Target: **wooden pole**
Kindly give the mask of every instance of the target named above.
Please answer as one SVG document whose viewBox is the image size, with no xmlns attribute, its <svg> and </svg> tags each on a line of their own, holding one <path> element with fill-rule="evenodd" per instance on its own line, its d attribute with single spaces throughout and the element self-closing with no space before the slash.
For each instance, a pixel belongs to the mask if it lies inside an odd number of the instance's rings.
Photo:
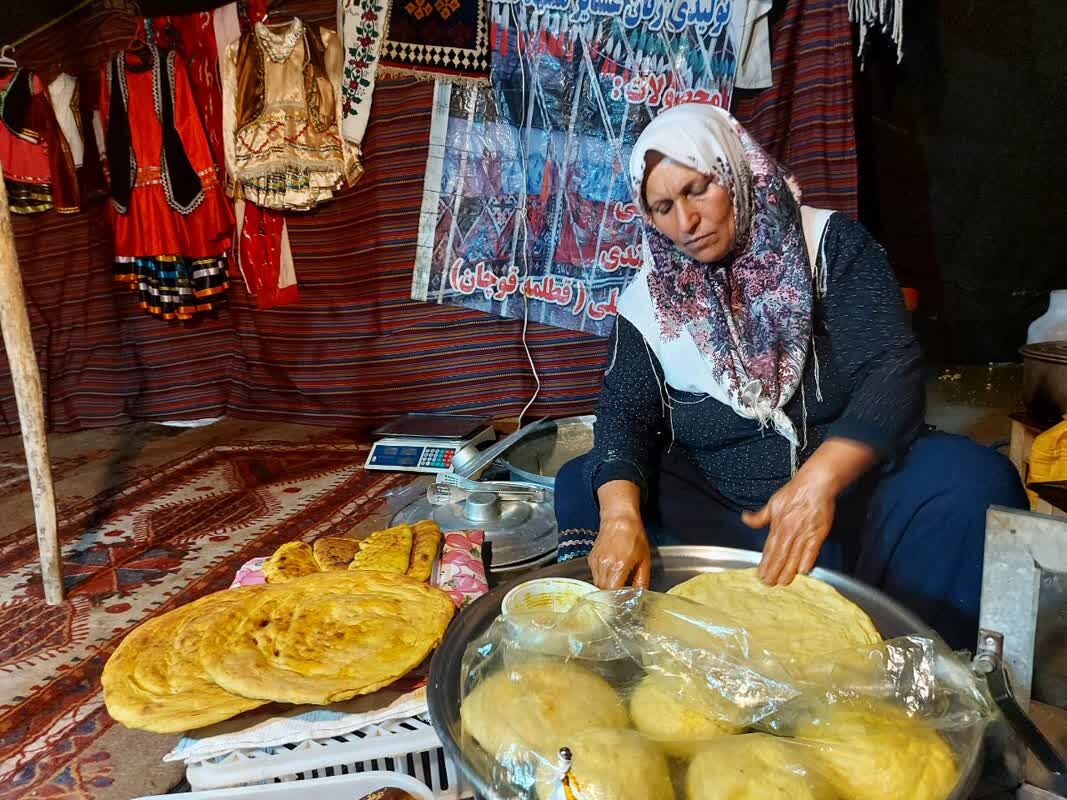
<svg viewBox="0 0 1067 800">
<path fill-rule="evenodd" d="M 34 353 L 29 321 L 18 263 L 7 195 L 0 165 L 0 328 L 14 388 L 33 502 L 45 599 L 48 604 L 57 605 L 63 603 L 63 589 L 58 542 L 55 496 L 47 444 L 45 418 L 39 372 Z"/>
</svg>

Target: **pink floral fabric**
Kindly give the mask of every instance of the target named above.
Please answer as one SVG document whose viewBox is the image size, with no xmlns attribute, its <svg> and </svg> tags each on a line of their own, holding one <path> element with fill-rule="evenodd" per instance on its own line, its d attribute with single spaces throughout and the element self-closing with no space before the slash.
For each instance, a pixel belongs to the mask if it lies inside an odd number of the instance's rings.
<svg viewBox="0 0 1067 800">
<path fill-rule="evenodd" d="M 482 556 L 482 549 L 484 545 L 484 531 L 476 529 L 449 532 L 445 534 L 442 553 L 438 573 L 437 585 L 451 596 L 458 608 L 462 609 L 487 592 L 489 588 Z"/>
<path fill-rule="evenodd" d="M 266 557 L 257 557 L 247 562 L 239 568 L 231 585 L 229 588 L 235 588 L 243 586 L 248 586 L 264 584 L 266 580 L 262 570 L 263 563 L 266 561 Z"/>
</svg>

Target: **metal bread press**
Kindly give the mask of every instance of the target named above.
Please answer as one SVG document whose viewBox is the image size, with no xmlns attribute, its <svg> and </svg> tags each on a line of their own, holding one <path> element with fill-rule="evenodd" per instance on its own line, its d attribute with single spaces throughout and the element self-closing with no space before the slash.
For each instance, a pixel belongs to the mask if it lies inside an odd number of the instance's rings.
<svg viewBox="0 0 1067 800">
<path fill-rule="evenodd" d="M 450 469 L 437 471 L 436 482 L 428 487 L 426 496 L 400 511 L 392 521 L 397 524 L 431 518 L 445 531 L 467 529 L 484 529 L 487 545 L 486 561 L 491 583 L 554 562 L 558 545 L 558 535 L 553 506 L 554 476 L 563 463 L 586 452 L 592 445 L 592 416 L 557 420 L 539 419 L 482 450 L 468 448 L 457 451 L 451 459 Z M 495 474 L 503 479 L 490 479 Z"/>
<path fill-rule="evenodd" d="M 487 546 L 486 562 L 492 583 L 498 575 L 512 575 L 553 562 L 558 544 L 558 531 L 555 523 L 551 489 L 517 481 L 484 481 L 478 480 L 490 465 L 517 442 L 539 429 L 547 421 L 542 419 L 528 425 L 479 452 L 453 459 L 451 471 L 438 472 L 435 483 L 428 487 L 426 496 L 399 512 L 393 519 L 393 525 L 431 518 L 445 531 L 467 529 L 483 529 Z"/>
</svg>

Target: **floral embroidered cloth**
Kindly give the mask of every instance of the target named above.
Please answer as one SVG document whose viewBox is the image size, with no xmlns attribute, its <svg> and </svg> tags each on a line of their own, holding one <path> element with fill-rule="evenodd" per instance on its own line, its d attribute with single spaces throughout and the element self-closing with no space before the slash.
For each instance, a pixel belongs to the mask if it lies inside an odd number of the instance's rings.
<svg viewBox="0 0 1067 800">
<path fill-rule="evenodd" d="M 362 143 L 370 116 L 375 79 L 382 40 L 388 12 L 388 0 L 338 0 L 338 19 L 343 41 L 345 56 L 341 83 L 342 105 L 342 135 L 348 141 L 358 145 Z"/>
</svg>

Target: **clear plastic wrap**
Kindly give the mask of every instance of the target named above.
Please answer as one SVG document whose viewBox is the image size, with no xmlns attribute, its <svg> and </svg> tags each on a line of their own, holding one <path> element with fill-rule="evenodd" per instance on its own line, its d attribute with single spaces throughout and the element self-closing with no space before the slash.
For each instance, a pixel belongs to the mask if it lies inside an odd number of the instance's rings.
<svg viewBox="0 0 1067 800">
<path fill-rule="evenodd" d="M 568 613 L 499 617 L 483 636 L 468 646 L 463 662 L 462 745 L 465 757 L 499 798 L 603 800 L 768 800 L 872 800 L 907 797 L 916 800 L 947 800 L 970 771 L 994 707 L 983 682 L 939 639 L 909 636 L 826 654 L 779 653 L 765 646 L 725 613 L 680 597 L 635 589 L 589 594 Z"/>
</svg>

